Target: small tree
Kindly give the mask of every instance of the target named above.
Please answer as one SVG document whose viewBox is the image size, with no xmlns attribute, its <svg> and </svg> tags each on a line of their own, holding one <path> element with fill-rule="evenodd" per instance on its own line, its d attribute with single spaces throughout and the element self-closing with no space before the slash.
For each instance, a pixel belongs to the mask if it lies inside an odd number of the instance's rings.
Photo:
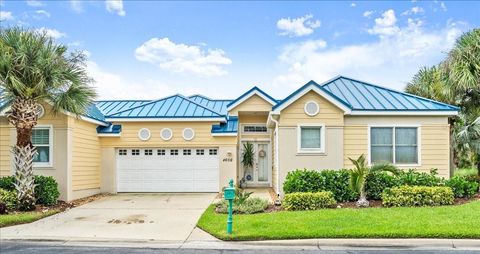
<svg viewBox="0 0 480 254">
<path fill-rule="evenodd" d="M 365 184 L 367 176 L 371 173 L 381 171 L 385 171 L 390 172 L 394 174 L 398 174 L 398 169 L 394 166 L 390 164 L 378 164 L 371 167 L 368 167 L 364 153 L 360 157 L 355 160 L 351 158 L 348 159 L 354 164 L 355 168 L 350 171 L 350 188 L 359 194 L 359 198 L 356 204 L 359 207 L 369 207 L 369 202 L 366 197 L 365 188 Z"/>
<path fill-rule="evenodd" d="M 25 210 L 33 209 L 35 204 L 34 190 L 33 161 L 36 151 L 31 141 L 32 130 L 36 125 L 39 112 L 39 103 L 46 101 L 52 105 L 53 113 L 57 113 L 61 111 L 67 111 L 77 115 L 85 113 L 87 106 L 91 104 L 96 94 L 88 84 L 92 80 L 88 77 L 85 67 L 86 56 L 81 52 L 73 53 L 68 53 L 66 46 L 56 44 L 47 34 L 18 28 L 0 29 L 0 99 L 5 100 L 9 103 L 10 108 L 6 113 L 8 120 L 16 129 L 16 144 L 12 149 L 14 158 L 13 162 L 15 173 L 15 186 L 19 201 L 20 209 Z"/>
</svg>

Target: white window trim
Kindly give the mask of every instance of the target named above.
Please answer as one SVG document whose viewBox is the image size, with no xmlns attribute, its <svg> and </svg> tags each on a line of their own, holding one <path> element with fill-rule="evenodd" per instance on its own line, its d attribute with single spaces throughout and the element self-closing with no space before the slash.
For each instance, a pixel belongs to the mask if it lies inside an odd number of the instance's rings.
<svg viewBox="0 0 480 254">
<path fill-rule="evenodd" d="M 417 124 L 411 125 L 406 124 L 408 125 L 369 125 L 368 128 L 368 137 L 367 135 L 368 143 L 368 165 L 372 167 L 371 156 L 371 128 L 379 127 L 394 128 L 398 128 L 396 127 L 403 128 L 401 127 L 412 128 L 417 128 L 417 159 L 418 157 L 417 163 L 407 164 L 403 163 L 403 164 L 392 163 L 393 165 L 401 167 L 418 167 L 422 166 L 421 153 L 422 155 L 421 134 L 421 125 Z M 396 160 L 395 155 L 395 149 L 396 144 L 395 137 L 395 130 L 393 130 L 392 136 L 393 148 L 393 162 L 397 161 Z"/>
<path fill-rule="evenodd" d="M 297 125 L 297 154 L 325 154 L 325 124 L 323 123 L 303 123 Z M 302 149 L 301 146 L 301 128 L 303 127 L 321 127 L 320 140 L 321 138 L 320 147 L 319 149 L 313 148 Z"/>
<path fill-rule="evenodd" d="M 147 128 L 141 128 L 138 132 L 138 138 L 142 141 L 148 141 L 151 137 L 151 133 L 149 129 Z M 142 131 L 145 131 L 145 129 L 148 133 L 148 137 L 144 138 L 141 135 Z"/>
<path fill-rule="evenodd" d="M 48 129 L 49 133 L 49 162 L 33 162 L 33 167 L 36 168 L 52 168 L 53 166 L 53 126 L 51 125 L 38 125 L 33 128 L 34 129 Z"/>
<path fill-rule="evenodd" d="M 307 101 L 304 106 L 304 110 L 305 114 L 312 117 L 317 115 L 318 114 L 320 110 L 320 106 L 319 105 L 316 101 L 310 100 L 311 101 Z M 308 113 L 307 109 L 307 105 L 310 103 L 314 103 L 317 107 L 317 108 L 316 112 L 312 114 Z"/>
<path fill-rule="evenodd" d="M 185 128 L 182 133 L 183 139 L 187 141 L 190 141 L 194 139 L 195 137 L 195 132 L 193 128 Z M 192 132 L 192 137 L 190 138 L 185 137 L 185 133 L 188 129 L 189 130 Z"/>
<path fill-rule="evenodd" d="M 160 137 L 165 141 L 168 141 L 172 139 L 173 137 L 173 130 L 169 128 L 165 128 L 161 129 L 160 133 Z M 164 138 L 162 134 L 164 130 L 169 130 L 171 134 L 170 137 L 166 138 L 165 136 Z"/>
<path fill-rule="evenodd" d="M 270 130 L 266 124 L 267 123 L 242 123 L 244 124 L 240 124 L 241 128 L 241 130 L 242 134 L 247 135 L 263 135 L 270 134 Z M 245 126 L 263 126 L 267 127 L 267 131 L 265 132 L 245 132 L 244 129 Z"/>
</svg>

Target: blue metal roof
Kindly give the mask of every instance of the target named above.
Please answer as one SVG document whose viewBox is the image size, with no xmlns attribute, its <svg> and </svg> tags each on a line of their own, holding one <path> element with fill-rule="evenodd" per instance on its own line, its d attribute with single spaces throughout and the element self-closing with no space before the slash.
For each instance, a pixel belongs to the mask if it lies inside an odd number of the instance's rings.
<svg viewBox="0 0 480 254">
<path fill-rule="evenodd" d="M 142 104 L 142 105 L 108 115 L 107 118 L 189 118 L 224 117 L 224 115 L 203 106 L 179 94 L 172 96 Z"/>
<path fill-rule="evenodd" d="M 103 115 L 108 115 L 116 113 L 125 110 L 135 107 L 140 106 L 151 101 L 152 100 L 102 100 L 96 102 L 96 105 Z"/>
<path fill-rule="evenodd" d="M 228 122 L 217 124 L 219 125 L 212 125 L 211 133 L 237 133 L 238 129 L 238 117 L 230 116 L 227 121 Z"/>
<path fill-rule="evenodd" d="M 347 103 L 354 110 L 388 110 L 401 111 L 405 110 L 410 111 L 456 111 L 460 108 L 451 105 L 410 94 L 394 90 L 365 82 L 346 77 L 340 76 L 322 84 L 322 87 L 333 94 L 342 101 Z"/>
<path fill-rule="evenodd" d="M 227 104 L 227 107 L 229 107 L 237 102 L 241 100 L 245 97 L 247 96 L 252 92 L 256 91 L 263 95 L 269 99 L 274 102 L 275 102 L 279 101 L 277 100 L 272 97 L 256 86 L 255 86 L 240 96 L 236 99 Z"/>
<path fill-rule="evenodd" d="M 95 105 L 96 104 L 90 104 L 92 105 L 88 106 L 86 111 L 85 116 L 101 121 L 105 121 L 105 117 L 104 116 L 101 112 Z"/>
<path fill-rule="evenodd" d="M 273 107 L 274 110 L 308 87 L 312 85 L 326 93 L 336 100 L 352 110 L 371 111 L 459 111 L 458 107 L 429 99 L 398 91 L 372 84 L 343 76 L 339 76 L 320 85 L 313 81 L 309 82 L 281 101 Z"/>
<path fill-rule="evenodd" d="M 233 100 L 225 99 L 211 99 L 205 96 L 201 95 L 194 95 L 187 97 L 191 100 L 201 105 L 219 113 L 223 115 L 227 115 L 227 105 Z"/>
<path fill-rule="evenodd" d="M 98 126 L 96 129 L 98 134 L 117 134 L 121 133 L 122 127 L 121 125 L 114 125 L 110 124 L 109 126 Z"/>
</svg>

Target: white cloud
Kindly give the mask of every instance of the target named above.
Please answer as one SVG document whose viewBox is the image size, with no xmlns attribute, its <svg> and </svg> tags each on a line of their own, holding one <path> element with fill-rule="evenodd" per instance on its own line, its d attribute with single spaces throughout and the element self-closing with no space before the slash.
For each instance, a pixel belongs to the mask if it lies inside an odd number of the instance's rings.
<svg viewBox="0 0 480 254">
<path fill-rule="evenodd" d="M 305 36 L 313 33 L 316 28 L 320 27 L 321 24 L 319 20 L 314 20 L 316 21 L 311 20 L 313 17 L 313 15 L 309 14 L 302 17 L 297 18 L 293 19 L 289 18 L 283 18 L 277 21 L 277 28 L 283 31 L 278 34 L 285 36 L 296 37 Z"/>
<path fill-rule="evenodd" d="M 399 30 L 398 26 L 396 26 L 397 19 L 395 15 L 394 9 L 390 9 L 382 13 L 382 17 L 376 18 L 374 27 L 368 30 L 369 34 L 387 35 L 391 35 L 397 33 Z"/>
<path fill-rule="evenodd" d="M 13 20 L 14 18 L 14 17 L 12 13 L 13 12 L 5 11 L 0 11 L 0 21 L 6 21 Z"/>
<path fill-rule="evenodd" d="M 42 27 L 38 29 L 36 29 L 36 31 L 41 33 L 45 33 L 49 36 L 55 39 L 60 39 L 58 38 L 66 37 L 66 34 L 59 31 L 55 29 L 45 28 L 46 27 Z"/>
<path fill-rule="evenodd" d="M 43 6 L 43 3 L 41 1 L 37 0 L 28 0 L 26 1 L 27 5 L 34 7 L 38 7 Z"/>
<path fill-rule="evenodd" d="M 425 12 L 423 8 L 418 6 L 415 6 L 408 10 L 403 12 L 401 15 L 404 15 L 421 14 Z"/>
<path fill-rule="evenodd" d="M 70 0 L 70 6 L 73 11 L 77 13 L 82 13 L 83 11 L 83 6 L 81 0 Z"/>
<path fill-rule="evenodd" d="M 189 87 L 178 88 L 178 86 L 171 86 L 159 81 L 151 79 L 145 79 L 141 80 L 137 79 L 131 81 L 119 74 L 103 69 L 96 63 L 92 61 L 87 61 L 87 72 L 94 80 L 94 87 L 95 87 L 100 99 L 158 99 L 170 95 L 178 93 L 186 95 L 204 93 L 208 91 L 201 90 L 199 87 Z"/>
<path fill-rule="evenodd" d="M 109 12 L 118 14 L 120 16 L 125 16 L 126 12 L 124 10 L 123 5 L 123 1 L 121 0 L 106 0 L 105 2 L 106 8 Z"/>
<path fill-rule="evenodd" d="M 39 19 L 43 18 L 44 17 L 50 18 L 51 14 L 48 12 L 44 10 L 36 10 L 35 13 L 34 18 Z"/>
<path fill-rule="evenodd" d="M 365 11 L 363 14 L 363 16 L 368 18 L 375 12 L 371 10 L 367 10 L 369 11 Z"/>
<path fill-rule="evenodd" d="M 352 7 L 356 7 L 356 3 L 352 3 L 351 2 L 350 7 L 354 8 Z"/>
<path fill-rule="evenodd" d="M 288 66 L 288 71 L 276 77 L 273 82 L 276 87 L 284 87 L 297 88 L 312 79 L 318 82 L 322 82 L 338 75 L 344 75 L 402 90 L 404 86 L 418 70 L 421 67 L 436 64 L 445 58 L 445 54 L 452 46 L 462 29 L 454 22 L 441 29 L 433 31 L 426 31 L 420 20 L 408 19 L 408 24 L 398 28 L 397 33 L 389 34 L 378 34 L 374 42 L 359 44 L 352 44 L 340 47 L 306 47 L 304 43 L 286 46 L 279 56 L 279 61 Z M 387 15 L 386 20 L 376 22 L 376 26 L 382 24 L 388 27 L 395 25 L 394 19 Z"/>
<path fill-rule="evenodd" d="M 443 11 L 447 11 L 447 8 L 444 2 L 442 2 L 441 1 L 440 6 Z"/>
<path fill-rule="evenodd" d="M 135 50 L 135 55 L 137 60 L 151 63 L 159 66 L 161 69 L 176 73 L 190 73 L 205 77 L 225 75 L 227 73 L 222 67 L 232 63 L 231 59 L 225 56 L 225 52 L 220 49 L 211 49 L 203 50 L 200 46 L 194 45 L 176 44 L 168 38 L 152 38 L 144 43 Z"/>
</svg>

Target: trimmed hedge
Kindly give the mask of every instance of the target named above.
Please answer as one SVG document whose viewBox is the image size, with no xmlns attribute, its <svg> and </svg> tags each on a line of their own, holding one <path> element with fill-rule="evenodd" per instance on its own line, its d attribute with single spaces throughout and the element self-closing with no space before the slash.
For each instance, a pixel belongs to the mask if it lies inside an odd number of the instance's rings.
<svg viewBox="0 0 480 254">
<path fill-rule="evenodd" d="M 286 194 L 283 200 L 282 206 L 287 210 L 315 210 L 334 207 L 336 204 L 336 202 L 331 191 L 324 191 L 322 192 L 318 192 L 312 193 L 308 192 L 302 193 L 298 192 L 294 193 Z"/>
<path fill-rule="evenodd" d="M 475 181 L 471 181 L 465 177 L 457 176 L 455 176 L 450 179 L 445 181 L 445 185 L 451 188 L 453 192 L 455 197 L 458 198 L 471 197 L 477 193 L 479 188 L 479 183 Z"/>
<path fill-rule="evenodd" d="M 15 180 L 13 176 L 6 176 L 4 177 L 0 177 L 0 189 L 2 189 L 6 190 L 11 191 L 15 190 L 15 188 L 14 184 Z"/>
<path fill-rule="evenodd" d="M 439 187 L 417 186 L 401 186 L 384 190 L 382 194 L 382 202 L 384 206 L 390 207 L 395 206 L 395 207 L 414 206 L 432 206 L 449 205 L 453 204 L 454 200 L 454 195 L 452 189 L 449 187 Z"/>
<path fill-rule="evenodd" d="M 56 204 L 60 195 L 58 188 L 58 184 L 54 178 L 50 176 L 46 176 L 36 175 L 34 178 L 35 187 L 34 191 L 37 204 L 52 205 Z M 0 188 L 9 191 L 15 191 L 15 187 L 14 184 L 15 180 L 13 176 L 0 177 Z"/>
<path fill-rule="evenodd" d="M 357 200 L 358 194 L 352 191 L 349 187 L 349 180 L 350 176 L 349 171 L 344 169 L 340 170 L 325 170 L 317 171 L 304 169 L 302 170 L 298 169 L 288 173 L 282 188 L 286 194 L 298 192 L 313 192 L 330 191 L 335 199 L 340 202 Z"/>
<path fill-rule="evenodd" d="M 0 189 L 0 204 L 4 204 L 6 208 L 6 210 L 14 210 L 16 209 L 18 205 L 18 201 L 17 196 L 15 191 L 11 191 L 3 189 Z"/>
<path fill-rule="evenodd" d="M 386 189 L 389 188 L 398 186 L 398 182 L 395 176 L 394 177 L 391 173 L 385 172 L 373 172 L 367 176 L 365 186 L 365 191 L 367 195 L 367 199 L 372 200 L 380 200 L 382 192 Z"/>
</svg>

